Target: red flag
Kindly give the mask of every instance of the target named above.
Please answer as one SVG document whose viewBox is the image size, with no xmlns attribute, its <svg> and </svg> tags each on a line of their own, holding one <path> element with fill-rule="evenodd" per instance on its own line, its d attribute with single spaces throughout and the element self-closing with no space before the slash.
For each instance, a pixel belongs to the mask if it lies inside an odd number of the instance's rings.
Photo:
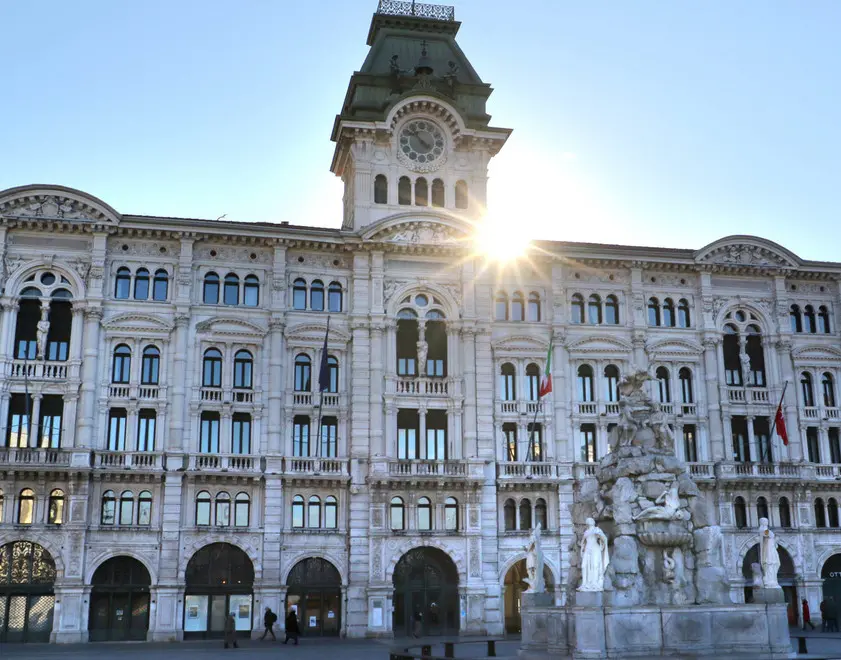
<svg viewBox="0 0 841 660">
<path fill-rule="evenodd" d="M 543 376 L 539 384 L 538 399 L 539 399 L 552 392 L 552 376 L 551 374 L 552 348 L 551 344 L 548 352 Z"/>
<path fill-rule="evenodd" d="M 777 433 L 782 440 L 784 445 L 788 446 L 788 438 L 786 426 L 782 410 L 782 399 L 776 411 L 775 420 L 775 425 Z"/>
</svg>

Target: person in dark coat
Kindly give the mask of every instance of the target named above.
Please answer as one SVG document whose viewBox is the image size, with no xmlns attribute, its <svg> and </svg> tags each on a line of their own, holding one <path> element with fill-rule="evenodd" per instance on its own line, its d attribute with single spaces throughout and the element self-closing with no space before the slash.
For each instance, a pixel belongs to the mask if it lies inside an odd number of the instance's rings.
<svg viewBox="0 0 841 660">
<path fill-rule="evenodd" d="M 225 622 L 224 631 L 224 648 L 228 648 L 230 643 L 234 648 L 239 648 L 236 639 L 236 635 L 235 620 L 233 614 L 229 614 Z"/>
<path fill-rule="evenodd" d="M 837 606 L 833 597 L 829 597 L 827 601 L 825 610 L 827 621 L 827 632 L 838 632 L 837 613 Z"/>
<path fill-rule="evenodd" d="M 298 637 L 300 633 L 297 617 L 294 610 L 290 610 L 285 620 L 286 630 L 286 637 L 284 643 L 285 644 L 291 639 L 294 641 L 295 645 L 299 645 Z"/>
<path fill-rule="evenodd" d="M 803 626 L 803 630 L 806 630 L 807 625 L 811 627 L 812 631 L 816 628 L 810 619 L 810 610 L 808 602 L 806 599 L 802 599 L 802 608 Z"/>
<path fill-rule="evenodd" d="M 277 620 L 277 616 L 269 607 L 265 607 L 264 624 L 265 629 L 263 634 L 261 640 L 265 639 L 267 634 L 271 634 L 273 641 L 276 641 L 276 637 L 273 631 L 273 625 Z"/>
<path fill-rule="evenodd" d="M 821 613 L 822 623 L 822 632 L 827 632 L 828 628 L 828 621 L 826 611 L 826 601 L 824 600 L 820 602 L 819 608 Z"/>
</svg>

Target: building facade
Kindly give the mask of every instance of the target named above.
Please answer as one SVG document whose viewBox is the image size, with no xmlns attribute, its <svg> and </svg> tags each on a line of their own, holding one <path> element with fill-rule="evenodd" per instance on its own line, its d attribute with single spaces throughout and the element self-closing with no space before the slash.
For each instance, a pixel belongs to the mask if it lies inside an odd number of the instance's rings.
<svg viewBox="0 0 841 660">
<path fill-rule="evenodd" d="M 813 607 L 840 582 L 841 376 L 841 264 L 808 261 L 765 239 L 733 235 L 696 250 L 541 242 L 516 264 L 491 263 L 472 249 L 484 207 L 488 165 L 511 131 L 492 127 L 484 105 L 491 92 L 454 41 L 459 26 L 451 8 L 383 0 L 372 20 L 367 58 L 352 80 L 334 127 L 334 173 L 345 181 L 342 229 L 136 216 L 122 213 L 86 192 L 37 184 L 0 192 L 0 425 L 0 641 L 171 640 L 218 635 L 229 611 L 243 635 L 262 631 L 262 611 L 296 609 L 304 634 L 368 636 L 518 631 L 526 545 L 535 525 L 543 527 L 547 587 L 564 603 L 572 523 L 570 509 L 576 490 L 586 486 L 618 420 L 618 380 L 634 366 L 651 371 L 651 393 L 671 422 L 678 456 L 687 462 L 722 530 L 734 601 L 744 600 L 759 517 L 769 517 L 783 549 L 781 582 L 791 603 L 807 597 Z M 537 395 L 551 347 L 552 393 Z M 772 428 L 780 399 L 789 444 Z"/>
</svg>

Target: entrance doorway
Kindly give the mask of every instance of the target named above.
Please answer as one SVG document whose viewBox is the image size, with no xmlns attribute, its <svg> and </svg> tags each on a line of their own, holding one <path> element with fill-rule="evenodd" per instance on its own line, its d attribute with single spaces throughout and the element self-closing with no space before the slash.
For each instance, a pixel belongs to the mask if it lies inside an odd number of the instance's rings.
<svg viewBox="0 0 841 660">
<path fill-rule="evenodd" d="M 229 613 L 233 615 L 238 636 L 248 637 L 253 626 L 252 616 L 254 571 L 252 562 L 244 551 L 228 543 L 215 543 L 204 547 L 194 554 L 187 565 L 184 609 L 184 639 L 224 637 L 225 621 Z"/>
<path fill-rule="evenodd" d="M 10 643 L 31 642 L 49 642 L 53 626 L 53 615 L 55 600 L 53 589 L 56 576 L 56 566 L 49 552 L 40 545 L 22 540 L 0 546 L 0 642 Z"/>
<path fill-rule="evenodd" d="M 297 563 L 290 572 L 287 581 L 288 589 L 287 593 L 286 612 L 295 611 L 301 633 L 305 636 L 339 636 L 341 629 L 341 579 L 338 570 L 329 562 L 320 558 L 308 558 Z"/>
<path fill-rule="evenodd" d="M 402 556 L 395 568 L 393 577 L 394 593 L 393 631 L 396 636 L 424 636 L 454 634 L 459 631 L 459 618 L 458 571 L 452 559 L 438 548 L 420 547 L 411 550 Z"/>
<path fill-rule="evenodd" d="M 780 561 L 780 568 L 778 574 L 778 581 L 783 591 L 787 609 L 788 624 L 792 626 L 797 626 L 799 618 L 799 602 L 797 594 L 795 570 L 793 560 L 783 547 L 778 546 L 778 553 Z M 759 554 L 759 544 L 755 544 L 747 553 L 743 561 L 742 572 L 746 581 L 745 592 L 745 602 L 753 602 L 753 591 L 751 585 L 753 579 L 751 565 L 755 563 L 760 563 Z"/>
<path fill-rule="evenodd" d="M 506 574 L 504 582 L 504 601 L 505 633 L 521 634 L 521 605 L 522 593 L 528 589 L 528 584 L 525 580 L 527 576 L 526 561 L 522 559 L 512 565 Z M 555 588 L 551 571 L 544 565 L 543 571 L 546 588 L 546 592 L 553 593 Z"/>
<path fill-rule="evenodd" d="M 836 608 L 841 601 L 841 554 L 835 554 L 827 559 L 822 568 L 821 573 L 821 578 L 823 579 L 822 596 L 822 600 L 828 600 L 831 596 L 836 604 Z"/>
<path fill-rule="evenodd" d="M 97 568 L 92 579 L 92 590 L 90 600 L 89 635 L 90 641 L 146 641 L 149 624 L 149 612 L 151 579 L 148 571 L 142 563 L 132 557 L 120 556 L 109 559 Z"/>
</svg>

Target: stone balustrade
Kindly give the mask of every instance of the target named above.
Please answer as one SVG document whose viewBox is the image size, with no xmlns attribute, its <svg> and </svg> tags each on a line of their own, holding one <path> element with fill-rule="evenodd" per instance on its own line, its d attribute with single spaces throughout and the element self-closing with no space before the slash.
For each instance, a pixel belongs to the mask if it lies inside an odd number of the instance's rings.
<svg viewBox="0 0 841 660">
<path fill-rule="evenodd" d="M 505 462 L 497 462 L 497 478 L 500 482 L 505 481 L 536 480 L 549 480 L 570 479 L 572 475 L 571 465 L 552 462 L 521 462 L 507 461 Z"/>
<path fill-rule="evenodd" d="M 484 475 L 483 468 L 483 462 L 462 460 L 393 460 L 388 462 L 388 475 L 392 477 L 438 477 L 461 478 L 482 479 Z"/>
<path fill-rule="evenodd" d="M 16 359 L 9 362 L 7 374 L 10 379 L 16 380 L 20 379 L 52 381 L 62 381 L 68 379 L 68 363 L 56 361 L 26 360 Z"/>
<path fill-rule="evenodd" d="M 446 378 L 412 377 L 398 377 L 396 381 L 396 394 L 400 395 L 423 396 L 448 396 L 450 388 L 450 379 Z"/>
<path fill-rule="evenodd" d="M 162 452 L 133 452 L 107 451 L 95 450 L 93 453 L 93 468 L 100 468 L 135 469 L 161 471 L 165 468 L 164 455 Z"/>
<path fill-rule="evenodd" d="M 46 448 L 2 448 L 0 451 L 0 465 L 25 466 L 29 465 L 36 466 L 63 467 L 69 467 L 72 463 L 72 457 L 74 452 L 70 450 Z"/>
<path fill-rule="evenodd" d="M 349 459 L 311 457 L 293 457 L 291 458 L 285 458 L 283 469 L 284 473 L 290 475 L 308 475 L 312 476 L 327 475 L 349 476 Z"/>
<path fill-rule="evenodd" d="M 206 472 L 227 472 L 258 473 L 262 472 L 261 457 L 255 455 L 233 454 L 200 454 L 189 454 L 188 470 Z"/>
</svg>

